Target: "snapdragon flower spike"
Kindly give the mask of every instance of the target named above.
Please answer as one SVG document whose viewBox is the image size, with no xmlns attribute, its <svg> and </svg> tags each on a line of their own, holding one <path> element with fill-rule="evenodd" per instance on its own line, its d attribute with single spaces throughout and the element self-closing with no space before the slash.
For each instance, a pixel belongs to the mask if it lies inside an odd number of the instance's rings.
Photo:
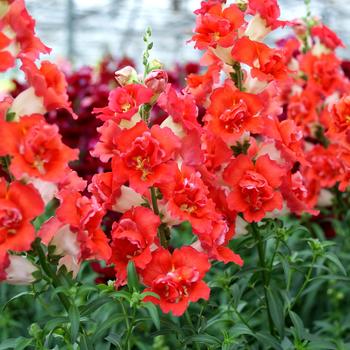
<svg viewBox="0 0 350 350">
<path fill-rule="evenodd" d="M 235 144 L 238 139 L 246 132 L 250 132 L 256 134 L 261 132 L 263 128 L 263 118 L 261 112 L 262 112 L 263 104 L 260 98 L 256 95 L 239 91 L 234 85 L 232 81 L 227 80 L 222 87 L 220 87 L 214 90 L 210 97 L 210 104 L 207 109 L 207 113 L 204 119 L 207 124 L 207 128 L 216 135 L 222 138 L 229 145 Z"/>
<path fill-rule="evenodd" d="M 40 53 L 50 53 L 51 49 L 44 45 L 36 35 L 34 30 L 35 22 L 26 9 L 24 0 L 20 0 L 10 1 L 4 0 L 2 6 L 5 7 L 5 12 L 0 15 L 0 71 L 5 71 L 13 67 L 17 58 L 21 59 L 26 58 L 33 61 L 38 58 Z"/>
<path fill-rule="evenodd" d="M 160 224 L 160 220 L 159 216 L 154 214 L 152 210 L 144 207 L 135 207 L 123 214 L 118 222 L 114 222 L 111 233 L 112 242 L 111 243 L 112 253 L 110 262 L 114 263 L 116 272 L 116 285 L 119 286 L 126 284 L 127 270 L 128 261 L 133 261 L 137 269 L 141 270 L 145 269 L 152 258 L 151 251 L 153 245 L 156 249 L 155 240 L 157 236 L 157 231 Z"/>
<path fill-rule="evenodd" d="M 31 245 L 35 238 L 35 230 L 31 223 L 32 220 L 44 212 L 44 204 L 39 194 L 32 185 L 26 185 L 17 181 L 7 184 L 3 178 L 0 178 L 0 255 L 5 253 L 11 250 L 16 252 L 20 252 L 30 250 Z"/>
<path fill-rule="evenodd" d="M 105 121 L 111 119 L 117 122 L 121 121 L 123 119 L 129 120 L 137 113 L 140 106 L 146 103 L 150 102 L 153 95 L 153 90 L 143 85 L 134 83 L 136 84 L 130 84 L 123 87 L 119 87 L 111 91 L 109 95 L 109 99 L 108 107 L 102 108 L 95 108 L 94 111 L 98 116 L 101 120 Z"/>
<path fill-rule="evenodd" d="M 249 156 L 241 154 L 236 158 L 232 160 L 224 172 L 224 180 L 231 186 L 231 191 L 227 197 L 228 207 L 232 210 L 243 213 L 244 219 L 250 222 L 258 222 L 263 219 L 267 212 L 273 211 L 275 209 L 282 209 L 282 196 L 278 189 L 282 183 L 282 179 L 285 174 L 285 170 L 266 155 L 259 157 L 254 164 Z"/>
<path fill-rule="evenodd" d="M 148 188 L 156 183 L 167 182 L 172 176 L 175 170 L 176 166 L 175 160 L 180 148 L 180 139 L 168 128 L 161 128 L 156 124 L 149 129 L 146 123 L 141 121 L 131 128 L 122 130 L 119 134 L 116 144 L 115 153 L 112 159 L 112 163 L 113 181 L 121 185 L 128 181 L 130 186 L 135 190 L 141 194 L 147 192 Z"/>
<path fill-rule="evenodd" d="M 161 310 L 165 313 L 171 312 L 175 316 L 181 316 L 186 310 L 190 302 L 195 302 L 201 299 L 209 300 L 210 290 L 208 286 L 203 280 L 203 278 L 210 268 L 210 264 L 207 255 L 199 252 L 191 247 L 184 246 L 179 249 L 175 249 L 172 254 L 167 250 L 163 248 L 158 248 L 152 255 L 152 259 L 145 269 L 140 272 L 143 282 L 147 287 L 144 292 L 148 291 L 159 294 L 160 300 L 150 295 L 143 299 L 145 301 L 151 301 L 155 304 L 159 304 Z"/>
<path fill-rule="evenodd" d="M 12 157 L 10 168 L 11 173 L 18 179 L 29 177 L 37 178 L 48 181 L 57 182 L 61 181 L 65 174 L 69 173 L 68 162 L 75 160 L 78 156 L 78 151 L 70 148 L 63 144 L 59 135 L 57 126 L 48 124 L 45 120 L 44 116 L 38 114 L 34 114 L 30 116 L 24 116 L 17 122 L 12 122 L 0 121 L 0 137 L 2 141 L 0 145 L 0 156 L 10 155 Z"/>
</svg>

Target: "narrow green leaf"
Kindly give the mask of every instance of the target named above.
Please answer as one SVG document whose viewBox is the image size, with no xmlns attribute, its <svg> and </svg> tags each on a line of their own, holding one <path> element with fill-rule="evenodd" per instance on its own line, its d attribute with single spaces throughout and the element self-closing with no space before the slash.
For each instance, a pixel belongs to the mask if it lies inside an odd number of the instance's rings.
<svg viewBox="0 0 350 350">
<path fill-rule="evenodd" d="M 148 296 L 151 296 L 159 300 L 160 298 L 161 297 L 157 294 L 153 292 L 143 292 L 145 293 L 141 293 L 142 299 L 143 299 Z"/>
<path fill-rule="evenodd" d="M 16 345 L 15 350 L 22 350 L 27 349 L 28 346 L 32 344 L 33 340 L 33 339 L 24 338 L 20 338 L 16 343 Z"/>
<path fill-rule="evenodd" d="M 289 315 L 293 324 L 296 334 L 299 340 L 305 339 L 304 338 L 305 331 L 303 322 L 298 315 L 294 312 L 290 310 L 289 313 Z"/>
<path fill-rule="evenodd" d="M 327 253 L 325 257 L 336 265 L 345 277 L 347 274 L 347 273 L 342 263 L 336 255 L 332 253 Z"/>
<path fill-rule="evenodd" d="M 71 339 L 73 345 L 76 341 L 79 333 L 80 321 L 80 316 L 78 308 L 73 304 L 70 306 L 69 313 L 69 317 L 71 325 Z"/>
<path fill-rule="evenodd" d="M 94 350 L 94 349 L 87 336 L 85 335 L 81 335 L 80 338 L 80 350 Z"/>
<path fill-rule="evenodd" d="M 122 349 L 121 336 L 115 333 L 111 333 L 104 339 L 108 342 L 116 346 L 117 348 Z"/>
<path fill-rule="evenodd" d="M 147 310 L 155 326 L 159 331 L 160 328 L 160 322 L 158 310 L 156 306 L 153 303 L 149 302 L 145 302 L 147 303 L 143 303 L 143 305 Z"/>
<path fill-rule="evenodd" d="M 194 335 L 186 338 L 186 344 L 193 343 L 201 343 L 207 345 L 216 346 L 220 346 L 222 342 L 217 338 L 209 334 L 197 334 L 199 335 Z"/>
<path fill-rule="evenodd" d="M 278 332 L 283 339 L 284 336 L 284 317 L 283 306 L 281 300 L 281 299 L 278 293 L 273 292 L 271 288 L 268 288 L 267 293 L 267 294 L 269 309 L 271 316 L 273 322 Z"/>
<path fill-rule="evenodd" d="M 134 262 L 130 260 L 127 266 L 127 280 L 130 291 L 139 291 L 140 289 L 140 285 L 139 280 L 134 263 Z"/>
<path fill-rule="evenodd" d="M 282 350 L 282 348 L 280 344 L 274 337 L 269 334 L 267 334 L 258 332 L 254 334 L 254 337 L 260 342 L 264 349 L 270 349 L 271 347 L 276 350 Z"/>
<path fill-rule="evenodd" d="M 80 307 L 80 313 L 82 316 L 86 316 L 91 314 L 107 303 L 112 302 L 114 301 L 111 298 L 107 297 L 100 297 L 90 302 L 86 305 Z"/>
<path fill-rule="evenodd" d="M 27 295 L 34 296 L 34 293 L 32 292 L 24 291 L 26 292 L 22 292 L 16 295 L 7 301 L 3 306 L 1 311 L 4 311 L 9 304 L 13 301 Z"/>
<path fill-rule="evenodd" d="M 117 324 L 125 319 L 124 315 L 121 314 L 114 317 L 110 318 L 109 318 L 100 324 L 98 325 L 97 329 L 93 335 L 93 342 L 95 342 L 99 340 L 109 328 L 110 328 L 117 325 Z"/>
<path fill-rule="evenodd" d="M 0 350 L 11 349 L 15 349 L 17 341 L 18 341 L 18 338 L 9 338 L 11 339 L 4 340 L 0 345 Z"/>
</svg>

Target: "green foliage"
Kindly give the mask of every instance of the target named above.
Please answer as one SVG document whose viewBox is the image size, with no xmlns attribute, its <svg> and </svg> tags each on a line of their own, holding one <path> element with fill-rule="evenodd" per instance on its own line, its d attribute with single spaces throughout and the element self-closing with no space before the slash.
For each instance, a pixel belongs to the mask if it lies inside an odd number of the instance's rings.
<svg viewBox="0 0 350 350">
<path fill-rule="evenodd" d="M 133 263 L 128 264 L 128 286 L 116 291 L 113 283 L 98 286 L 93 283 L 94 275 L 88 263 L 84 264 L 82 271 L 76 280 L 63 268 L 57 268 L 58 257 L 51 251 L 45 252 L 39 240 L 34 243 L 35 253 L 31 259 L 41 267 L 37 275 L 42 277 L 30 287 L 0 285 L 0 298 L 2 313 L 0 320 L 0 349 L 143 349 L 148 350 L 197 349 L 348 349 L 350 342 L 350 315 L 344 311 L 350 308 L 349 284 L 350 244 L 348 239 L 350 228 L 343 219 L 348 214 L 345 210 L 338 213 L 339 219 L 332 219 L 332 225 L 336 231 L 336 237 L 331 241 L 326 239 L 321 223 L 311 222 L 310 217 L 303 217 L 302 224 L 294 218 L 270 219 L 249 227 L 249 233 L 234 240 L 231 246 L 246 259 L 243 268 L 231 264 L 214 263 L 206 279 L 211 288 L 211 300 L 191 304 L 185 315 L 179 318 L 161 313 L 158 307 L 148 301 L 147 297 L 159 298 L 156 294 L 144 292 Z M 195 238 L 188 222 L 173 229 L 170 245 L 175 247 L 181 243 L 191 244 Z M 46 214 L 53 213 L 54 206 L 48 205 Z M 39 261 L 35 260 L 34 256 L 39 256 Z"/>
</svg>

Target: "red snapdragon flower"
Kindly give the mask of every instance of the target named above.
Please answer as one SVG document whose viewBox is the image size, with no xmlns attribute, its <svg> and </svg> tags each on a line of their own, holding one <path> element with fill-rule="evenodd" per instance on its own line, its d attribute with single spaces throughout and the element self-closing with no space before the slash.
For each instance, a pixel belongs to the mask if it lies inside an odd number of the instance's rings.
<svg viewBox="0 0 350 350">
<path fill-rule="evenodd" d="M 60 108 L 65 109 L 70 112 L 73 117 L 77 120 L 78 116 L 73 111 L 71 107 L 66 89 L 67 89 L 67 83 L 64 75 L 53 62 L 46 61 L 42 61 L 39 69 L 34 62 L 23 57 L 21 69 L 25 74 L 29 85 L 33 87 L 35 92 L 35 95 L 43 99 L 43 104 L 48 112 Z"/>
<path fill-rule="evenodd" d="M 138 123 L 132 128 L 122 130 L 119 135 L 118 140 L 116 140 L 116 149 L 112 161 L 112 169 L 115 182 L 121 185 L 128 181 L 131 187 L 142 194 L 151 186 L 155 183 L 168 182 L 173 176 L 175 163 L 173 162 L 180 148 L 180 141 L 169 128 L 161 128 L 155 124 L 150 130 L 144 121 Z"/>
<path fill-rule="evenodd" d="M 0 255 L 9 250 L 12 250 L 18 252 L 29 250 L 31 245 L 35 238 L 35 230 L 31 223 L 33 219 L 41 214 L 44 210 L 44 204 L 39 194 L 32 185 L 26 185 L 16 180 L 8 185 L 4 179 L 0 177 Z"/>
<path fill-rule="evenodd" d="M 281 186 L 281 190 L 283 197 L 286 201 L 288 207 L 294 214 L 301 215 L 306 212 L 312 215 L 318 215 L 319 211 L 314 209 L 318 198 L 320 188 L 319 183 L 316 178 L 307 178 L 299 171 L 292 174 L 289 174 L 283 178 L 283 181 Z"/>
<path fill-rule="evenodd" d="M 112 248 L 111 263 L 115 264 L 116 275 L 117 279 L 116 284 L 119 286 L 125 284 L 127 275 L 126 270 L 127 264 L 131 259 L 134 263 L 136 268 L 143 270 L 152 259 L 151 252 L 151 246 L 154 242 L 157 235 L 157 231 L 160 224 L 160 220 L 159 216 L 155 215 L 152 210 L 144 207 L 135 207 L 123 215 L 119 221 L 113 224 L 111 234 L 112 238 L 111 247 Z"/>
<path fill-rule="evenodd" d="M 198 14 L 196 21 L 195 35 L 191 38 L 195 43 L 195 47 L 202 50 L 211 47 L 216 48 L 218 45 L 226 48 L 232 46 L 237 36 L 237 31 L 244 23 L 244 14 L 235 3 L 224 9 L 221 3 L 215 2 L 210 6 L 206 6 L 205 10 Z"/>
<path fill-rule="evenodd" d="M 305 130 L 309 129 L 311 124 L 318 121 L 318 116 L 316 111 L 316 107 L 319 102 L 320 96 L 312 89 L 309 88 L 302 91 L 301 93 L 293 94 L 289 99 L 287 107 L 287 117 L 293 120 L 298 126 L 302 126 Z"/>
<path fill-rule="evenodd" d="M 231 187 L 231 191 L 227 198 L 229 208 L 238 212 L 242 212 L 245 220 L 249 222 L 258 222 L 264 217 L 266 213 L 275 209 L 282 209 L 282 194 L 276 190 L 281 184 L 282 178 L 285 174 L 284 169 L 266 155 L 259 157 L 254 164 L 248 156 L 241 154 L 231 162 L 224 172 L 224 179 Z"/>
<path fill-rule="evenodd" d="M 0 33 L 0 71 L 5 71 L 14 66 L 16 58 L 26 58 L 33 61 L 38 58 L 40 53 L 48 53 L 52 50 L 44 45 L 38 37 L 36 37 L 34 29 L 35 27 L 35 22 L 26 9 L 24 0 L 16 0 L 8 2 L 6 11 L 4 15 L 0 20 L 0 30 L 5 31 Z M 8 50 L 9 45 L 13 45 L 15 52 Z"/>
<path fill-rule="evenodd" d="M 350 129 L 350 95 L 347 95 L 343 97 L 338 101 L 331 107 L 330 116 L 330 133 L 340 133 Z"/>
<path fill-rule="evenodd" d="M 34 114 L 30 116 L 24 116 L 17 122 L 10 122 L 0 121 L 0 137 L 2 141 L 0 145 L 0 156 L 10 155 L 13 157 L 11 161 L 10 170 L 16 178 L 21 178 L 25 176 L 36 177 L 44 180 L 58 182 L 68 171 L 68 162 L 77 159 L 78 155 L 78 151 L 70 148 L 63 144 L 59 135 L 57 126 L 48 124 L 43 116 L 38 114 Z"/>
<path fill-rule="evenodd" d="M 288 78 L 288 69 L 284 62 L 283 51 L 278 49 L 273 49 L 262 43 L 251 40 L 245 36 L 237 40 L 232 50 L 232 55 L 233 59 L 246 64 L 252 67 L 251 72 L 252 77 L 264 81 L 270 82 L 274 80 L 284 80 Z"/>
<path fill-rule="evenodd" d="M 108 261 L 111 255 L 111 249 L 108 243 L 108 240 L 101 228 L 101 221 L 105 214 L 105 212 L 94 197 L 89 198 L 80 194 L 79 192 L 63 191 L 59 195 L 61 203 L 56 212 L 57 219 L 63 224 L 70 224 L 70 230 L 76 234 L 81 249 L 80 258 L 81 260 L 97 258 Z"/>
<path fill-rule="evenodd" d="M 140 84 L 130 84 L 123 87 L 119 87 L 111 91 L 109 95 L 109 99 L 108 107 L 104 108 L 98 108 L 94 109 L 94 113 L 97 113 L 99 118 L 104 121 L 109 119 L 113 119 L 118 122 L 122 119 L 130 120 L 138 111 L 139 107 L 143 104 L 150 102 L 153 95 L 152 89 Z"/>
<path fill-rule="evenodd" d="M 336 181 L 341 181 L 344 171 L 344 165 L 339 156 L 341 153 L 339 147 L 335 144 L 333 144 L 326 148 L 321 145 L 316 145 L 306 154 L 306 158 L 310 164 L 308 170 L 314 177 L 320 181 L 321 187 L 326 188 L 330 188 L 334 186 L 338 182 Z"/>
<path fill-rule="evenodd" d="M 210 267 L 207 256 L 191 247 L 183 247 L 175 250 L 172 255 L 168 250 L 161 248 L 157 249 L 152 255 L 152 259 L 145 269 L 141 271 L 143 282 L 147 287 L 145 291 L 153 292 L 159 295 L 160 299 L 150 296 L 145 298 L 144 301 L 151 301 L 155 304 L 158 304 L 164 313 L 172 312 L 174 316 L 181 316 L 187 309 L 189 302 L 195 302 L 202 298 L 206 300 L 209 298 L 210 290 L 206 283 L 202 280 Z"/>
<path fill-rule="evenodd" d="M 186 221 L 190 222 L 194 230 L 202 233 L 209 232 L 212 228 L 212 221 L 218 218 L 218 214 L 215 209 L 215 204 L 209 197 L 209 191 L 201 179 L 200 173 L 195 171 L 192 167 L 182 166 L 181 171 L 177 170 L 173 176 L 172 181 L 162 182 L 159 186 L 164 198 L 167 202 L 166 208 L 171 216 L 181 222 Z"/>
<path fill-rule="evenodd" d="M 320 56 L 313 55 L 312 52 L 308 52 L 308 53 L 302 56 L 300 60 L 300 66 L 301 70 L 305 73 L 308 79 L 308 85 L 310 85 L 319 91 L 324 94 L 329 95 L 333 93 L 335 89 L 339 88 L 343 77 L 340 66 L 340 62 L 334 53 L 324 54 Z"/>
<path fill-rule="evenodd" d="M 321 43 L 325 45 L 327 47 L 332 50 L 334 50 L 338 47 L 345 47 L 344 43 L 342 41 L 330 28 L 325 25 L 321 23 L 321 24 L 312 27 L 311 29 L 311 33 L 313 37 L 318 37 Z"/>
<path fill-rule="evenodd" d="M 7 277 L 6 269 L 9 267 L 10 263 L 9 255 L 5 252 L 1 252 L 0 250 L 0 282 L 3 281 L 5 281 Z"/>
<path fill-rule="evenodd" d="M 212 131 L 216 135 L 220 136 L 226 142 L 230 144 L 234 144 L 244 132 L 248 131 L 252 133 L 259 133 L 262 129 L 263 124 L 261 114 L 263 105 L 259 97 L 255 95 L 239 91 L 231 81 L 226 81 L 224 86 L 215 89 L 210 98 L 211 103 L 209 105 L 205 119 L 208 125 L 208 129 Z"/>
<path fill-rule="evenodd" d="M 280 15 L 280 9 L 277 0 L 248 0 L 248 8 L 247 13 L 254 15 L 257 14 L 266 21 L 267 26 L 275 29 L 280 26 L 287 23 L 284 21 L 279 21 L 278 19 Z"/>
</svg>

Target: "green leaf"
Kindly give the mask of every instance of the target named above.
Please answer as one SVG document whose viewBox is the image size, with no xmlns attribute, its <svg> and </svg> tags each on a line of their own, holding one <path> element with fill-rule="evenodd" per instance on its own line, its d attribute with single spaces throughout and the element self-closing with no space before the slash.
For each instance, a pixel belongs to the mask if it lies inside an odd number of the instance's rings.
<svg viewBox="0 0 350 350">
<path fill-rule="evenodd" d="M 22 350 L 27 349 L 28 346 L 32 344 L 33 340 L 33 339 L 24 338 L 20 338 L 16 343 L 16 345 L 15 350 Z"/>
<path fill-rule="evenodd" d="M 71 339 L 73 345 L 76 341 L 79 333 L 80 321 L 80 316 L 78 308 L 73 304 L 70 306 L 69 313 L 69 318 L 71 325 Z"/>
<path fill-rule="evenodd" d="M 254 334 L 254 337 L 262 344 L 264 349 L 268 349 L 271 347 L 276 350 L 282 350 L 282 348 L 280 344 L 274 337 L 269 334 L 261 333 L 258 332 Z"/>
<path fill-rule="evenodd" d="M 62 325 L 69 322 L 69 319 L 66 317 L 56 317 L 58 318 L 51 319 L 46 322 L 44 328 L 46 330 L 51 331 L 57 328 L 58 327 L 62 327 Z"/>
<path fill-rule="evenodd" d="M 271 288 L 267 288 L 267 296 L 269 309 L 273 323 L 278 331 L 279 334 L 283 339 L 284 335 L 284 315 L 283 306 L 281 300 L 281 299 L 278 293 L 273 292 Z"/>
<path fill-rule="evenodd" d="M 139 291 L 140 289 L 140 285 L 139 280 L 134 263 L 134 262 L 130 260 L 127 266 L 127 280 L 130 291 Z"/>
<path fill-rule="evenodd" d="M 304 338 L 305 331 L 303 322 L 298 315 L 294 312 L 290 310 L 289 313 L 289 315 L 293 324 L 296 334 L 299 340 L 305 339 Z"/>
<path fill-rule="evenodd" d="M 4 311 L 9 304 L 13 301 L 22 297 L 23 296 L 29 295 L 32 296 L 36 295 L 32 292 L 25 291 L 25 292 L 20 293 L 16 295 L 7 301 L 3 306 L 1 311 Z"/>
<path fill-rule="evenodd" d="M 11 349 L 15 349 L 16 345 L 16 344 L 18 340 L 17 338 L 10 338 L 12 339 L 8 339 L 4 341 L 0 344 L 0 350 Z"/>
<path fill-rule="evenodd" d="M 160 322 L 158 310 L 156 306 L 152 303 L 150 302 L 147 302 L 143 303 L 143 305 L 147 310 L 155 326 L 159 331 L 160 328 Z"/>
<path fill-rule="evenodd" d="M 216 346 L 220 346 L 222 342 L 217 338 L 209 334 L 197 334 L 199 335 L 194 335 L 186 338 L 186 344 L 191 343 L 200 343 L 204 344 L 208 346 L 209 345 Z"/>
<path fill-rule="evenodd" d="M 121 336 L 115 333 L 111 333 L 104 339 L 108 342 L 116 346 L 117 348 L 122 349 Z"/>
<path fill-rule="evenodd" d="M 100 324 L 98 325 L 97 329 L 93 335 L 93 342 L 94 342 L 98 341 L 107 330 L 113 326 L 116 326 L 117 324 L 125 319 L 125 316 L 121 314 L 114 317 L 110 318 L 109 318 Z"/>
<path fill-rule="evenodd" d="M 335 254 L 331 253 L 327 253 L 325 256 L 325 257 L 336 265 L 345 277 L 347 274 L 347 273 L 343 265 L 339 259 Z"/>
<path fill-rule="evenodd" d="M 86 316 L 91 314 L 107 303 L 112 302 L 114 301 L 111 298 L 107 297 L 100 297 L 90 302 L 86 305 L 81 306 L 80 309 L 80 313 L 82 316 Z"/>
<path fill-rule="evenodd" d="M 160 298 L 161 297 L 157 294 L 153 292 L 143 292 L 145 293 L 141 293 L 141 295 L 142 299 L 147 298 L 145 297 L 149 296 L 153 297 L 159 300 Z"/>
<path fill-rule="evenodd" d="M 243 324 L 240 324 L 233 327 L 230 332 L 230 335 L 236 337 L 242 335 L 249 335 L 254 336 L 254 334 L 247 326 Z"/>
<path fill-rule="evenodd" d="M 85 335 L 81 335 L 80 338 L 80 350 L 94 350 L 93 346 L 92 345 L 89 341 L 88 337 Z"/>
<path fill-rule="evenodd" d="M 11 338 L 4 341 L 0 344 L 0 350 L 10 349 L 21 350 L 25 349 L 27 347 L 31 344 L 33 340 L 28 338 L 20 337 L 18 338 Z"/>
<path fill-rule="evenodd" d="M 131 296 L 130 292 L 126 291 L 116 291 L 118 292 L 113 292 L 113 297 L 118 298 L 126 299 L 126 300 L 130 302 L 132 295 Z"/>
</svg>

